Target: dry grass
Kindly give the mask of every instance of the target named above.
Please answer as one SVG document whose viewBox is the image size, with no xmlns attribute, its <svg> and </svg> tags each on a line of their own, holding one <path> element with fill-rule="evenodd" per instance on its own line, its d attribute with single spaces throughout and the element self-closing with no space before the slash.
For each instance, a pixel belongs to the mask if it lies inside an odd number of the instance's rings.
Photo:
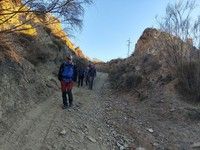
<svg viewBox="0 0 200 150">
<path fill-rule="evenodd" d="M 0 40 L 0 61 L 1 61 L 6 58 L 10 58 L 9 59 L 18 63 L 19 63 L 22 58 L 20 56 L 16 51 L 17 46 L 16 48 L 13 41 L 9 36 L 2 34 L 1 33 Z"/>
</svg>

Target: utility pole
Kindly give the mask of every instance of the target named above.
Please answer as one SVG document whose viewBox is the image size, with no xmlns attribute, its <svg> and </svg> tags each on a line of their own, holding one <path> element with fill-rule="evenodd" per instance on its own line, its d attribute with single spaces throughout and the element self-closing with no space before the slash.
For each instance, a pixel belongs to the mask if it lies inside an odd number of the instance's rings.
<svg viewBox="0 0 200 150">
<path fill-rule="evenodd" d="M 131 42 L 130 37 L 128 41 L 127 40 L 128 44 L 128 51 L 127 56 L 129 57 L 130 50 Z"/>
</svg>

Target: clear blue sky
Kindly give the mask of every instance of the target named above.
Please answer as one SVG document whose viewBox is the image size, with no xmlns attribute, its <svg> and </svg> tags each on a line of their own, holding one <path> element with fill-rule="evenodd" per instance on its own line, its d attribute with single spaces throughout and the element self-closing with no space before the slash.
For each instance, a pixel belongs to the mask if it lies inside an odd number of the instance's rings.
<svg viewBox="0 0 200 150">
<path fill-rule="evenodd" d="M 84 24 L 83 28 L 81 32 L 75 33 L 75 38 L 73 39 L 74 43 L 82 49 L 85 54 L 91 58 L 97 58 L 101 60 L 106 61 L 116 58 L 122 58 L 127 57 L 127 41 L 130 37 L 132 43 L 131 46 L 131 53 L 134 51 L 135 44 L 141 35 L 145 28 L 150 27 L 156 27 L 157 23 L 155 17 L 156 15 L 163 16 L 166 6 L 169 1 L 172 2 L 177 0 L 94 0 L 95 4 L 86 8 L 86 11 L 84 19 Z"/>
</svg>

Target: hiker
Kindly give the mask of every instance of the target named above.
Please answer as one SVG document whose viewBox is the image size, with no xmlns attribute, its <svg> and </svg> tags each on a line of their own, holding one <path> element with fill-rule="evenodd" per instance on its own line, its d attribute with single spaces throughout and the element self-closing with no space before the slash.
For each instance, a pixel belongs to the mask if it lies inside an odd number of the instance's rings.
<svg viewBox="0 0 200 150">
<path fill-rule="evenodd" d="M 82 87 L 83 86 L 83 82 L 85 73 L 85 71 L 83 67 L 80 67 L 78 70 L 78 87 L 81 86 Z"/>
<path fill-rule="evenodd" d="M 68 94 L 69 106 L 70 108 L 73 104 L 73 97 L 72 93 L 73 83 L 73 74 L 74 70 L 73 68 L 72 59 L 71 55 L 67 54 L 64 57 L 65 60 L 64 61 L 60 67 L 58 77 L 59 81 L 60 79 L 61 85 L 62 94 L 63 104 L 63 109 L 66 109 L 68 106 L 67 96 Z"/>
<path fill-rule="evenodd" d="M 78 65 L 74 64 L 74 68 L 73 81 L 76 82 L 77 82 L 77 66 Z"/>
<path fill-rule="evenodd" d="M 96 69 L 94 65 L 92 63 L 92 66 L 91 64 L 88 72 L 89 80 L 89 89 L 92 90 L 93 89 L 93 85 L 94 79 L 96 76 Z"/>
<path fill-rule="evenodd" d="M 86 66 L 85 73 L 85 79 L 86 87 L 89 83 L 89 73 L 88 75 L 89 69 L 89 65 L 87 68 Z"/>
</svg>

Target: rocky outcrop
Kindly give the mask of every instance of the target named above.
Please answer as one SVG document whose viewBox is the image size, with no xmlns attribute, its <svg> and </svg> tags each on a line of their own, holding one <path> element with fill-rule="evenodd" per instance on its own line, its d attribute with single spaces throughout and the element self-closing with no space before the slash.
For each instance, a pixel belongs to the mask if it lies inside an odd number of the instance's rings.
<svg viewBox="0 0 200 150">
<path fill-rule="evenodd" d="M 159 37 L 161 33 L 160 31 L 159 33 L 159 31 L 155 29 L 148 28 L 146 29 L 145 30 L 137 42 L 135 48 L 134 55 L 141 55 L 148 54 L 152 54 L 156 55 L 156 51 L 154 50 L 155 48 L 155 42 Z"/>
<path fill-rule="evenodd" d="M 111 83 L 113 83 L 113 87 L 118 88 L 126 89 L 128 86 L 128 90 L 135 89 L 139 84 L 142 89 L 149 84 L 156 84 L 160 81 L 168 80 L 172 80 L 174 77 L 172 66 L 176 61 L 179 57 L 179 54 L 183 54 L 181 56 L 187 59 L 191 58 L 191 52 L 194 52 L 192 45 L 185 42 L 176 37 L 164 32 L 158 30 L 153 28 L 146 28 L 143 33 L 137 42 L 135 46 L 135 50 L 133 54 L 129 57 L 125 59 L 119 59 L 111 60 L 110 62 L 98 65 L 99 70 L 107 70 L 110 74 Z M 134 80 L 138 78 L 138 81 Z M 140 81 L 140 84 L 137 82 Z"/>
<path fill-rule="evenodd" d="M 186 40 L 188 41 L 183 41 L 179 38 L 168 33 L 152 28 L 146 28 L 143 33 L 137 42 L 136 47 L 135 45 L 135 50 L 133 54 L 136 57 L 147 55 L 147 54 L 152 55 L 156 58 L 157 58 L 157 61 L 162 61 L 163 64 L 165 59 L 167 61 L 166 57 L 178 57 L 178 55 L 187 59 L 191 58 L 190 57 L 191 52 L 195 49 L 194 48 L 192 44 L 191 39 Z"/>
</svg>

